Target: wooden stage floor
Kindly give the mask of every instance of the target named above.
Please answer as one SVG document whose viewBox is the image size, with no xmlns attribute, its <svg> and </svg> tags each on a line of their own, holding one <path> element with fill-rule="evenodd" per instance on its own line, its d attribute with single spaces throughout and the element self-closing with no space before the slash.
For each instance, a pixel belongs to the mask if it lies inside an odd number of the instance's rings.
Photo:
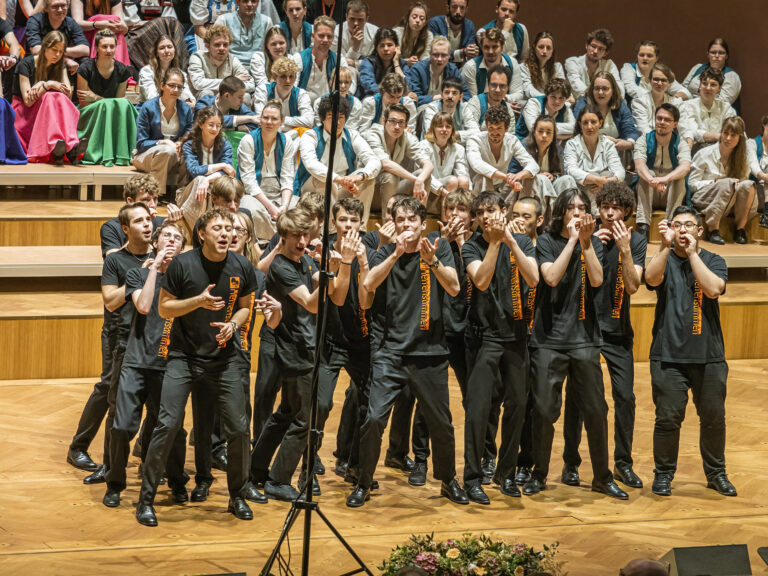
<svg viewBox="0 0 768 576">
<path fill-rule="evenodd" d="M 727 404 L 728 432 L 727 456 L 729 476 L 739 490 L 739 498 L 725 498 L 706 488 L 698 448 L 698 429 L 695 409 L 690 404 L 681 442 L 680 468 L 670 498 L 655 497 L 649 490 L 652 477 L 651 445 L 653 416 L 647 363 L 636 364 L 638 402 L 635 443 L 636 469 L 647 485 L 641 490 L 630 490 L 629 502 L 614 501 L 590 492 L 591 471 L 583 442 L 582 489 L 559 484 L 561 439 L 559 424 L 549 489 L 534 498 L 511 499 L 490 488 L 491 506 L 456 506 L 439 496 L 439 483 L 430 477 L 427 487 L 412 488 L 403 474 L 380 466 L 376 474 L 382 488 L 363 509 L 351 510 L 343 504 L 350 488 L 332 473 L 334 436 L 346 378 L 342 377 L 321 455 L 329 471 L 321 480 L 323 510 L 374 571 L 389 550 L 415 532 L 434 532 L 442 538 L 467 532 L 483 532 L 536 545 L 558 541 L 569 575 L 614 575 L 631 557 L 659 557 L 673 546 L 746 543 L 749 547 L 753 574 L 767 574 L 766 567 L 756 554 L 757 547 L 768 546 L 768 428 L 765 409 L 768 392 L 766 361 L 732 361 Z M 0 574 L 219 574 L 227 572 L 258 574 L 280 531 L 289 504 L 252 505 L 256 520 L 243 523 L 226 513 L 225 475 L 217 471 L 211 499 L 203 504 L 172 505 L 168 489 L 161 488 L 156 504 L 160 527 L 148 529 L 137 524 L 133 512 L 138 493 L 135 458 L 129 463 L 129 485 L 120 508 L 111 511 L 101 504 L 105 485 L 89 487 L 80 483 L 85 474 L 65 463 L 66 450 L 93 381 L 0 382 L 0 552 Z M 339 574 L 353 568 L 353 562 L 319 522 L 313 530 L 311 575 Z M 462 469 L 463 416 L 457 387 L 452 380 L 452 402 L 456 427 L 458 469 Z M 292 553 L 298 567 L 301 531 L 298 525 L 291 537 Z M 91 450 L 96 460 L 100 457 L 101 434 Z"/>
</svg>

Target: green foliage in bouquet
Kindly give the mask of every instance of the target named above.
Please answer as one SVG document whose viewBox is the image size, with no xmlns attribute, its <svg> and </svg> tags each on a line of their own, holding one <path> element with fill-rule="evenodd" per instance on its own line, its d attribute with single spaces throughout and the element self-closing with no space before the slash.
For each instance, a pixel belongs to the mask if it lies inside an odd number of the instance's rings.
<svg viewBox="0 0 768 576">
<path fill-rule="evenodd" d="M 418 566 L 433 576 L 566 576 L 561 564 L 556 559 L 558 543 L 546 546 L 540 551 L 521 543 L 508 543 L 498 540 L 494 540 L 485 535 L 475 536 L 467 533 L 458 539 L 449 539 L 445 541 L 436 541 L 433 534 L 428 535 L 412 535 L 408 543 L 395 548 L 388 559 L 379 567 L 383 576 L 394 576 L 400 569 L 410 566 Z"/>
</svg>

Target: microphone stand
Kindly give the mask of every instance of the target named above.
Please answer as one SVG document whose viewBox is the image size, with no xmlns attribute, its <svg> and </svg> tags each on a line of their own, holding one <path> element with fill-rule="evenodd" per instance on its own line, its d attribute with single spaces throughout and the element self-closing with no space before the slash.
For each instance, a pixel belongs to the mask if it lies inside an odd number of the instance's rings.
<svg viewBox="0 0 768 576">
<path fill-rule="evenodd" d="M 325 341 L 328 300 L 328 284 L 333 275 L 328 269 L 330 241 L 329 223 L 331 211 L 332 182 L 340 102 L 340 73 L 342 54 L 342 36 L 345 22 L 341 22 L 338 39 L 335 84 L 330 95 L 332 103 L 332 121 L 327 174 L 326 178 L 324 204 L 325 214 L 322 238 L 322 247 L 319 280 L 318 307 L 315 335 L 316 341 L 310 400 L 310 416 L 308 421 L 307 448 L 304 461 L 305 471 L 305 485 L 299 496 L 292 504 L 277 542 L 261 572 L 261 576 L 270 576 L 273 565 L 278 562 L 281 573 L 293 575 L 290 565 L 290 550 L 287 562 L 281 553 L 281 549 L 300 513 L 304 511 L 304 526 L 302 546 L 301 576 L 309 576 L 310 548 L 312 513 L 316 513 L 358 564 L 357 568 L 339 575 L 346 576 L 362 573 L 374 576 L 362 560 L 320 509 L 318 501 L 314 503 L 312 489 L 316 476 L 315 466 L 318 444 L 323 432 L 317 429 L 318 417 L 318 380 L 321 351 Z"/>
</svg>

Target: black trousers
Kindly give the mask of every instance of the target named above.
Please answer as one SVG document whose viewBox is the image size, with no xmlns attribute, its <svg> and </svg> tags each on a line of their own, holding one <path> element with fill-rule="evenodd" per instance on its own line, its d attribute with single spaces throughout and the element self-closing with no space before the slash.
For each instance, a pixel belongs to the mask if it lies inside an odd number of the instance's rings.
<svg viewBox="0 0 768 576">
<path fill-rule="evenodd" d="M 518 467 L 532 468 L 534 464 L 533 461 L 533 433 L 532 429 L 533 411 L 533 396 L 529 387 L 529 391 L 527 404 L 524 419 L 521 435 L 520 448 L 517 463 Z M 530 373 L 529 371 L 529 384 L 530 382 Z"/>
<path fill-rule="evenodd" d="M 685 415 L 690 389 L 700 422 L 700 449 L 706 479 L 711 480 L 725 470 L 725 404 L 728 370 L 728 364 L 724 361 L 701 364 L 686 364 L 651 361 L 650 365 L 653 400 L 656 408 L 656 412 L 653 441 L 655 473 L 675 474 L 679 448 L 680 428 Z"/>
<path fill-rule="evenodd" d="M 102 370 L 99 381 L 95 386 L 83 409 L 76 432 L 70 445 L 69 449 L 87 451 L 99 429 L 108 409 L 107 400 L 112 374 L 113 353 L 117 340 L 114 330 L 110 330 L 105 322 L 102 327 L 101 338 Z"/>
<path fill-rule="evenodd" d="M 253 438 L 258 440 L 263 428 L 274 409 L 277 394 L 281 386 L 281 381 L 276 344 L 273 337 L 260 340 L 257 373 L 254 385 L 252 422 Z"/>
<path fill-rule="evenodd" d="M 528 395 L 528 380 L 529 362 L 526 342 L 501 342 L 467 339 L 469 363 L 472 367 L 464 400 L 465 416 L 465 454 L 464 483 L 468 486 L 480 486 L 484 476 L 481 463 L 485 452 L 488 433 L 488 421 L 492 408 L 494 394 L 500 380 L 504 392 L 501 449 L 495 476 L 500 481 L 514 477 L 518 450 Z"/>
<path fill-rule="evenodd" d="M 372 376 L 368 412 L 361 431 L 359 486 L 369 488 L 379 459 L 383 433 L 393 406 L 399 394 L 408 385 L 421 406 L 432 439 L 434 451 L 433 459 L 434 475 L 437 479 L 448 482 L 455 477 L 455 441 L 449 402 L 448 379 L 448 358 L 438 356 L 400 356 L 379 349 L 372 355 Z"/>
<path fill-rule="evenodd" d="M 597 346 L 564 350 L 534 348 L 531 353 L 533 378 L 531 383 L 534 406 L 532 425 L 533 436 L 534 476 L 540 480 L 545 481 L 549 470 L 555 422 L 559 419 L 562 403 L 562 389 L 565 378 L 570 374 L 572 393 L 583 418 L 587 432 L 590 456 L 593 469 L 593 482 L 605 483 L 612 480 L 612 475 L 608 466 L 607 409 L 599 360 L 600 350 Z"/>
<path fill-rule="evenodd" d="M 104 434 L 104 447 L 103 464 L 108 471 L 111 464 L 111 456 L 110 452 L 111 440 L 111 435 L 115 414 L 116 400 L 118 391 L 123 360 L 125 353 L 125 342 L 118 342 L 113 351 L 113 357 L 110 382 L 107 398 L 107 411 Z"/>
<path fill-rule="evenodd" d="M 227 480 L 230 497 L 240 496 L 247 480 L 249 438 L 245 396 L 241 378 L 243 365 L 234 357 L 221 364 L 202 363 L 193 358 L 169 358 L 162 386 L 158 425 L 153 432 L 147 453 L 140 497 L 140 503 L 151 505 L 177 435 L 182 427 L 187 400 L 193 388 L 202 388 L 216 399 L 221 416 L 223 431 L 228 443 L 227 450 L 228 465 Z M 169 473 L 168 480 L 170 486 L 183 479 L 172 478 Z M 203 429 L 198 436 L 203 437 Z"/>
<path fill-rule="evenodd" d="M 365 419 L 368 405 L 371 369 L 370 347 L 366 347 L 350 349 L 327 342 L 323 348 L 319 365 L 318 380 L 318 430 L 323 431 L 332 407 L 333 396 L 341 368 L 345 369 L 350 377 L 350 383 L 349 388 L 355 388 L 355 394 L 358 400 L 354 421 L 351 425 L 351 433 L 347 432 L 350 438 L 350 446 L 347 460 L 349 465 L 354 468 L 358 466 L 359 460 L 359 444 L 360 436 L 359 431 Z"/>
<path fill-rule="evenodd" d="M 605 339 L 601 352 L 606 361 L 611 381 L 612 395 L 614 403 L 614 464 L 619 465 L 633 465 L 632 450 L 635 414 L 633 340 L 609 340 Z M 581 463 L 579 448 L 583 421 L 570 392 L 570 376 L 566 384 L 564 416 L 564 448 L 563 457 L 565 464 L 578 467 Z"/>
<path fill-rule="evenodd" d="M 126 468 L 129 456 L 131 440 L 135 437 L 141 423 L 142 409 L 146 405 L 147 415 L 146 423 L 152 418 L 156 421 L 159 408 L 162 384 L 164 375 L 163 371 L 122 366 L 116 400 L 115 416 L 111 432 L 110 455 L 110 467 L 107 474 L 107 484 L 110 489 L 120 491 L 126 488 Z M 167 463 L 168 476 L 177 480 L 186 476 L 184 470 L 186 432 L 182 429 L 177 435 Z"/>
<path fill-rule="evenodd" d="M 345 398 L 343 404 L 336 436 L 336 448 L 333 455 L 341 462 L 348 462 L 351 454 L 354 437 L 357 434 L 359 442 L 358 412 L 361 404 L 358 396 L 357 387 L 352 380 L 345 392 Z M 364 407 L 367 411 L 367 403 L 364 403 Z"/>
<path fill-rule="evenodd" d="M 312 374 L 311 370 L 297 373 L 288 365 L 279 360 L 277 367 L 280 372 L 282 382 L 281 401 L 276 411 L 269 416 L 251 453 L 250 466 L 250 477 L 255 482 L 263 482 L 268 478 L 278 483 L 289 484 L 307 446 L 307 424 L 310 413 L 310 399 Z"/>
<path fill-rule="evenodd" d="M 191 393 L 195 434 L 194 456 L 195 460 L 195 480 L 196 484 L 206 483 L 210 485 L 214 480 L 212 473 L 212 454 L 218 450 L 227 451 L 227 436 L 222 424 L 221 411 L 218 405 L 216 390 L 206 386 L 198 386 L 193 388 Z M 243 388 L 243 395 L 245 399 L 246 423 L 246 430 L 249 430 L 251 411 L 249 396 L 250 395 L 249 368 L 245 363 L 240 363 L 239 381 Z"/>
</svg>

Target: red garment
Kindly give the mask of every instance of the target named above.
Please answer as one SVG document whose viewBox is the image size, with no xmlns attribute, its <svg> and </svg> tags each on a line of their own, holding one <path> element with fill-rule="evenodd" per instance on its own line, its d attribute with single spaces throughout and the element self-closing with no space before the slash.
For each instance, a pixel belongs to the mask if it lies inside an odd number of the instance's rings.
<svg viewBox="0 0 768 576">
<path fill-rule="evenodd" d="M 12 106 L 16 113 L 15 127 L 23 148 L 27 155 L 29 162 L 45 163 L 50 160 L 51 153 L 58 140 L 65 140 L 68 150 L 77 145 L 79 141 L 77 130 L 80 112 L 66 95 L 59 92 L 51 91 L 45 93 L 29 108 L 18 96 L 14 96 Z"/>
<path fill-rule="evenodd" d="M 115 59 L 128 66 L 130 66 L 130 59 L 125 38 L 123 34 L 116 34 L 116 42 Z M 94 42 L 96 31 L 94 30 L 83 31 L 86 37 L 91 46 L 90 58 L 96 58 L 97 54 L 96 47 Z M 99 14 L 93 16 L 88 19 L 89 22 L 102 21 L 107 20 L 118 21 L 120 17 L 113 15 L 105 15 Z"/>
</svg>

